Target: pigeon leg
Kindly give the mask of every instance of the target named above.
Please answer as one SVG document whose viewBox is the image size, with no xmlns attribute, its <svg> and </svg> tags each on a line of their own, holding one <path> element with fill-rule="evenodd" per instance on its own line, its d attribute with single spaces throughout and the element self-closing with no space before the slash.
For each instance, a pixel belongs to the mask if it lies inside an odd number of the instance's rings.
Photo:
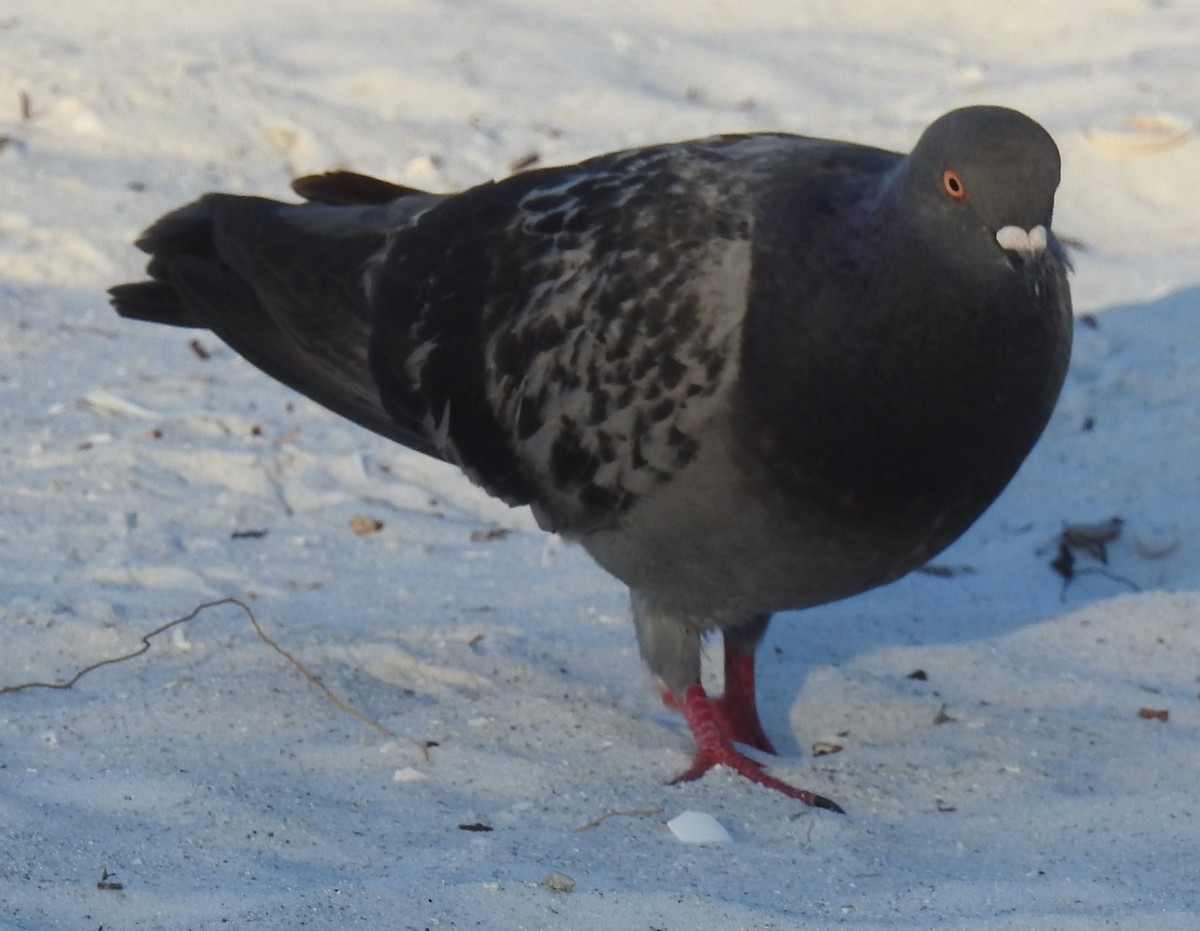
<svg viewBox="0 0 1200 931">
<path fill-rule="evenodd" d="M 681 701 L 676 701 L 693 736 L 697 747 L 696 754 L 691 766 L 672 782 L 693 781 L 718 764 L 728 767 L 753 782 L 780 792 L 809 806 L 844 813 L 840 806 L 826 798 L 788 784 L 765 773 L 761 765 L 737 751 L 722 731 L 711 701 L 700 683 L 696 682 L 687 688 Z"/>
<path fill-rule="evenodd" d="M 777 752 L 761 725 L 756 706 L 755 689 L 755 655 L 753 650 L 743 650 L 727 636 L 725 648 L 725 690 L 722 696 L 708 699 L 716 725 L 723 737 L 732 742 L 738 742 L 773 755 Z M 660 692 L 664 705 L 673 710 L 682 712 L 683 708 L 668 688 L 663 686 Z"/>
<path fill-rule="evenodd" d="M 777 751 L 763 730 L 756 707 L 755 686 L 755 646 L 746 649 L 728 631 L 725 636 L 724 668 L 725 682 L 723 695 L 711 701 L 721 732 L 729 739 L 774 755 Z"/>
<path fill-rule="evenodd" d="M 761 725 L 756 705 L 755 688 L 755 653 L 769 623 L 769 615 L 757 615 L 741 623 L 723 627 L 724 655 L 724 695 L 710 700 L 717 724 L 723 736 L 731 741 L 750 746 L 773 755 L 777 752 Z M 674 710 L 682 710 L 671 691 L 664 687 L 662 693 L 664 704 Z"/>
</svg>

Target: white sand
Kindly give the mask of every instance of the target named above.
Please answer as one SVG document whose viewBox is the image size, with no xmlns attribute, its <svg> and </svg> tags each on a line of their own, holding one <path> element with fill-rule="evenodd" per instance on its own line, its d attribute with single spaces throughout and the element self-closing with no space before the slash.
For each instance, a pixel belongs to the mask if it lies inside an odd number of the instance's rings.
<svg viewBox="0 0 1200 931">
<path fill-rule="evenodd" d="M 1186 127 L 1200 119 L 1200 10 L 1194 0 L 969 3 L 521 2 L 403 0 L 90 4 L 53 0 L 0 7 L 0 684 L 63 679 L 88 663 L 136 649 L 143 634 L 215 597 L 247 598 L 272 636 L 391 738 L 342 713 L 227 606 L 164 633 L 145 656 L 93 671 L 70 690 L 0 694 L 0 926 L 6 929 L 426 928 L 715 929 L 828 928 L 1195 929 L 1200 909 L 1200 538 L 1200 135 Z M 292 174 L 343 165 L 442 191 L 500 176 L 531 151 L 552 164 L 631 144 L 750 129 L 786 129 L 906 148 L 938 113 L 970 102 L 1000 102 L 1028 111 L 1054 133 L 1065 158 L 1056 227 L 1076 248 L 1077 352 L 1063 399 L 1045 437 L 1001 501 L 937 564 L 968 569 L 946 578 L 918 574 L 879 592 L 776 621 L 761 654 L 764 723 L 783 751 L 772 771 L 841 802 L 849 816 L 811 811 L 720 771 L 686 787 L 664 785 L 690 758 L 686 728 L 660 705 L 636 656 L 623 590 L 577 550 L 547 537 L 453 473 L 341 422 L 265 378 L 205 334 L 206 361 L 188 347 L 195 334 L 121 322 L 107 308 L 104 288 L 141 272 L 130 239 L 158 214 L 210 188 L 285 196 Z M 1063 523 L 1125 519 L 1104 574 L 1087 571 L 1064 589 L 1049 565 Z M 684 845 L 664 825 L 686 809 L 714 815 L 734 843 Z M 356 513 L 384 522 L 379 533 L 359 537 L 349 527 Z M 1168 722 L 1138 717 L 1140 708 L 1169 711 Z M 845 749 L 811 757 L 821 739 Z"/>
</svg>

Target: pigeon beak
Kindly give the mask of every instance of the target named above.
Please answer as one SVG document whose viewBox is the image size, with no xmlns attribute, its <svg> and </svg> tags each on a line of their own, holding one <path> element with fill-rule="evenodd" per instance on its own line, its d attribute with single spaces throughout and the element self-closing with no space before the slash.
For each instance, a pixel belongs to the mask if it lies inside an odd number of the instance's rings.
<svg viewBox="0 0 1200 931">
<path fill-rule="evenodd" d="M 1028 230 L 1015 225 L 1008 225 L 997 231 L 994 237 L 1005 253 L 1013 270 L 1021 273 L 1027 283 L 1036 294 L 1041 291 L 1041 281 L 1049 238 L 1046 228 L 1042 225 L 1037 225 Z"/>
<path fill-rule="evenodd" d="M 1000 228 L 995 235 L 997 243 L 1005 250 L 1015 254 L 1020 258 L 1026 260 L 1036 259 L 1045 251 L 1048 241 L 1048 235 L 1045 227 L 1040 224 L 1027 230 L 1013 224 Z"/>
</svg>

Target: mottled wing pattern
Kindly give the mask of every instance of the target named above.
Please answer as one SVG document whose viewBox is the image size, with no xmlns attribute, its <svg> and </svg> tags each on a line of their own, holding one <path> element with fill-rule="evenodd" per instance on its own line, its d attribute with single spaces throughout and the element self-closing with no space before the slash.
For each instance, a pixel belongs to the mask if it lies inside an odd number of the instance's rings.
<svg viewBox="0 0 1200 931">
<path fill-rule="evenodd" d="M 532 503 L 547 527 L 580 532 L 614 516 L 693 459 L 705 424 L 737 377 L 750 262 L 754 191 L 759 175 L 775 161 L 788 136 L 732 137 L 618 153 L 566 168 L 529 173 L 447 199 L 394 238 L 377 288 L 373 369 L 395 417 L 421 416 L 440 451 L 493 493 L 515 503 Z"/>
</svg>

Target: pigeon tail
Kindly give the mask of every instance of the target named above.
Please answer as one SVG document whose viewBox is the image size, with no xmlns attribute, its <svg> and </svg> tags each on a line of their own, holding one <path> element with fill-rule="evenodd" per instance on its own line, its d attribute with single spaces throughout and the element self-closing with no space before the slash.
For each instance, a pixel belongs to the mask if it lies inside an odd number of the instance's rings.
<svg viewBox="0 0 1200 931">
<path fill-rule="evenodd" d="M 115 309 L 123 317 L 183 327 L 208 329 L 262 371 L 357 424 L 423 453 L 438 457 L 438 452 L 418 424 L 402 421 L 386 410 L 368 364 L 374 328 L 369 309 L 373 260 L 387 244 L 386 231 L 408 213 L 415 213 L 430 202 L 430 196 L 398 187 L 395 201 L 377 206 L 332 207 L 322 203 L 291 205 L 263 198 L 210 194 L 161 218 L 143 234 L 136 245 L 151 256 L 147 271 L 151 280 L 116 286 L 109 291 Z M 333 199 L 327 179 L 310 179 L 327 199 Z"/>
</svg>

